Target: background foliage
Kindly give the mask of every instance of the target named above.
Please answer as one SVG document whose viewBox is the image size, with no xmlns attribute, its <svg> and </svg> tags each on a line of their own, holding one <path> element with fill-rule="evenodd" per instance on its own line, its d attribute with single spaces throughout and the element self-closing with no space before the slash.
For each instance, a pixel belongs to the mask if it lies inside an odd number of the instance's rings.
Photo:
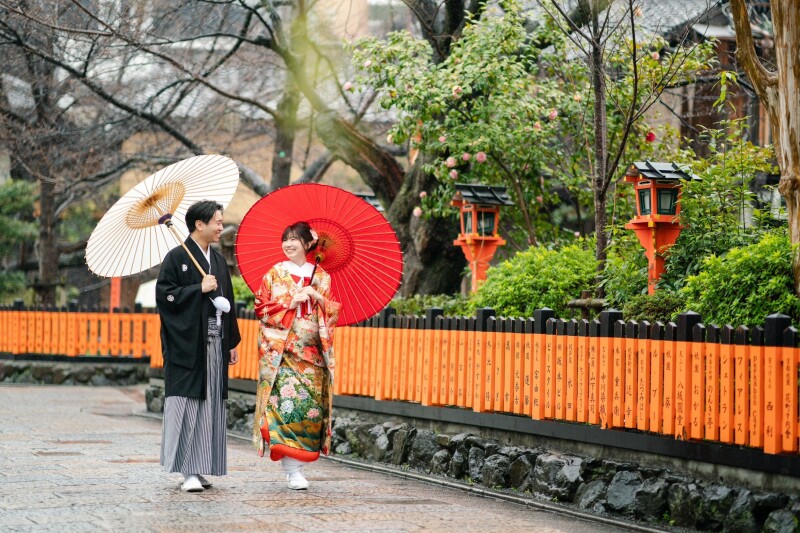
<svg viewBox="0 0 800 533">
<path fill-rule="evenodd" d="M 766 234 L 755 244 L 732 249 L 722 256 L 713 255 L 703 259 L 703 267 L 700 273 L 689 277 L 680 293 L 685 299 L 685 310 L 691 310 L 701 314 L 705 323 L 755 326 L 763 324 L 765 317 L 773 313 L 781 313 L 792 317 L 793 323 L 797 324 L 800 317 L 800 299 L 794 296 L 791 266 L 792 249 L 785 230 L 777 230 Z"/>
<path fill-rule="evenodd" d="M 719 129 L 709 130 L 705 133 L 710 151 L 708 158 L 693 158 L 690 165 L 692 170 L 702 181 L 685 182 L 682 193 L 680 222 L 684 227 L 675 245 L 671 248 L 665 265 L 666 271 L 659 284 L 659 288 L 675 291 L 683 286 L 687 277 L 697 274 L 701 270 L 704 258 L 713 255 L 721 256 L 733 247 L 748 245 L 759 241 L 763 235 L 773 227 L 769 212 L 764 213 L 754 207 L 755 194 L 752 190 L 751 184 L 757 173 L 776 173 L 772 148 L 755 146 L 745 139 L 745 119 L 721 122 Z"/>
<path fill-rule="evenodd" d="M 545 307 L 552 308 L 557 316 L 566 318 L 579 316 L 579 311 L 567 308 L 565 304 L 569 299 L 579 297 L 580 291 L 593 287 L 597 266 L 591 240 L 582 240 L 556 249 L 548 249 L 542 246 L 532 247 L 488 270 L 486 280 L 469 303 L 469 311 L 474 312 L 477 308 L 492 307 L 498 316 L 517 317 L 533 316 L 533 310 Z"/>
<path fill-rule="evenodd" d="M 27 182 L 11 180 L 0 186 L 0 260 L 2 260 L 2 269 L 0 269 L 0 299 L 6 300 L 20 295 L 25 289 L 25 277 L 23 272 L 14 268 L 8 269 L 7 262 L 15 250 L 20 244 L 35 239 L 37 232 L 37 227 L 33 221 L 34 207 L 34 185 Z"/>
</svg>

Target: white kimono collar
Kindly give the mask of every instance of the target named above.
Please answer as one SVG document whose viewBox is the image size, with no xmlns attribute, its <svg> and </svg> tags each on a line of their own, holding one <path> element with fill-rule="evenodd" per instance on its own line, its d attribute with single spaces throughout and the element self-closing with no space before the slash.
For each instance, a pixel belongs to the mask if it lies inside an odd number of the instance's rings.
<svg viewBox="0 0 800 533">
<path fill-rule="evenodd" d="M 297 265 L 291 261 L 284 261 L 282 264 L 285 269 L 291 274 L 300 277 L 306 278 L 310 278 L 314 268 L 314 265 L 308 262 L 301 266 Z"/>
</svg>

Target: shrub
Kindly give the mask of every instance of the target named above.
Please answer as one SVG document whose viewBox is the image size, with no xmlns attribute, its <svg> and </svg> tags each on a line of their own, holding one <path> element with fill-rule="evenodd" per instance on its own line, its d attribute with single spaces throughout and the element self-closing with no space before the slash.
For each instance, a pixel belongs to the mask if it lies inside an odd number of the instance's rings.
<svg viewBox="0 0 800 533">
<path fill-rule="evenodd" d="M 423 315 L 427 309 L 434 307 L 442 308 L 445 316 L 454 316 L 470 314 L 470 310 L 468 306 L 468 298 L 459 294 L 455 295 L 440 294 L 438 295 L 415 295 L 407 298 L 399 297 L 392 300 L 390 306 L 395 309 L 398 315 Z"/>
<path fill-rule="evenodd" d="M 539 246 L 518 253 L 512 258 L 488 270 L 486 281 L 471 300 L 470 311 L 483 307 L 492 307 L 499 316 L 532 316 L 534 310 L 545 307 L 553 309 L 558 317 L 569 317 L 578 316 L 579 310 L 566 308 L 565 304 L 570 299 L 579 297 L 581 290 L 592 289 L 595 285 L 597 262 L 594 257 L 592 242 L 587 240 L 566 246 L 558 250 L 552 250 Z"/>
<path fill-rule="evenodd" d="M 674 316 L 680 312 L 684 305 L 684 301 L 679 294 L 673 293 L 666 290 L 658 290 L 653 295 L 645 294 L 641 294 L 631 297 L 625 304 L 622 310 L 625 320 L 632 320 L 636 321 L 647 320 L 651 322 L 660 321 L 665 323 L 673 319 Z"/>
<path fill-rule="evenodd" d="M 249 288 L 244 280 L 242 276 L 231 276 L 234 293 L 234 301 L 238 302 L 241 301 L 246 302 L 246 309 L 253 309 L 254 305 L 254 294 Z"/>
<path fill-rule="evenodd" d="M 601 283 L 605 292 L 605 298 L 609 307 L 620 309 L 632 298 L 646 294 L 647 290 L 647 277 L 648 263 L 643 248 L 633 232 L 617 226 L 612 231 L 613 237 L 607 248 L 607 259 L 605 269 L 601 275 Z"/>
<path fill-rule="evenodd" d="M 721 122 L 722 129 L 705 131 L 705 135 L 711 155 L 707 158 L 698 158 L 693 161 L 692 169 L 703 181 L 691 181 L 684 183 L 680 201 L 681 207 L 680 222 L 684 227 L 675 245 L 670 249 L 666 264 L 666 272 L 659 282 L 659 287 L 667 287 L 674 291 L 679 290 L 690 276 L 697 274 L 703 268 L 703 259 L 712 255 L 722 256 L 732 248 L 746 246 L 758 242 L 764 234 L 772 230 L 769 212 L 763 212 L 753 207 L 756 196 L 749 186 L 758 172 L 772 173 L 777 171 L 771 163 L 774 155 L 770 148 L 758 147 L 744 140 L 746 123 L 742 120 Z M 747 211 L 753 216 L 744 216 Z"/>
<path fill-rule="evenodd" d="M 710 256 L 704 260 L 701 271 L 698 275 L 689 277 L 680 295 L 686 300 L 684 309 L 700 313 L 705 323 L 755 326 L 763 324 L 769 314 L 780 313 L 790 316 L 796 325 L 800 316 L 800 300 L 794 295 L 794 284 L 791 270 L 792 258 L 791 244 L 784 230 L 766 234 L 757 244 L 732 249 L 724 256 Z"/>
</svg>

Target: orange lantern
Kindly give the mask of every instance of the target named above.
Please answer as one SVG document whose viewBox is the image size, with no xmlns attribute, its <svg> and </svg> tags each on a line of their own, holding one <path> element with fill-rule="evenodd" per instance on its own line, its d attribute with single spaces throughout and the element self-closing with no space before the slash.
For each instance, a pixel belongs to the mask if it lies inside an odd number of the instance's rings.
<svg viewBox="0 0 800 533">
<path fill-rule="evenodd" d="M 625 181 L 634 184 L 636 199 L 636 215 L 624 228 L 634 230 L 641 244 L 645 249 L 645 254 L 648 260 L 648 293 L 653 295 L 658 280 L 664 272 L 665 257 L 669 249 L 676 241 L 683 227 L 677 222 L 680 211 L 680 198 L 683 182 L 687 180 L 701 179 L 685 171 L 673 163 L 655 163 L 647 161 L 633 163 L 625 176 Z"/>
<path fill-rule="evenodd" d="M 454 244 L 461 247 L 469 264 L 472 275 L 471 286 L 471 291 L 476 292 L 480 281 L 486 280 L 486 271 L 497 247 L 507 244 L 498 234 L 499 212 L 500 206 L 513 204 L 504 187 L 475 184 L 455 184 L 456 193 L 450 204 L 460 209 L 460 233 Z"/>
</svg>

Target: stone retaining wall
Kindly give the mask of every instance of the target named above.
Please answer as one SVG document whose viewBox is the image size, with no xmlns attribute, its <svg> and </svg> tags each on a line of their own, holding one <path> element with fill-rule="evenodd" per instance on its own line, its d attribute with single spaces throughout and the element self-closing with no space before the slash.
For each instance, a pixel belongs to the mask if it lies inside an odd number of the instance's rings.
<svg viewBox="0 0 800 533">
<path fill-rule="evenodd" d="M 468 432 L 446 434 L 395 420 L 376 424 L 376 413 L 363 414 L 334 409 L 333 454 L 387 464 L 541 499 L 571 504 L 583 510 L 606 515 L 622 516 L 660 525 L 680 526 L 705 531 L 756 532 L 796 532 L 800 521 L 800 482 L 796 493 L 762 491 L 752 487 L 736 486 L 700 479 L 668 469 L 615 460 L 609 457 L 593 457 L 562 453 L 550 447 L 523 446 L 482 437 Z M 249 394 L 231 393 L 228 402 L 228 429 L 247 436 L 251 434 L 255 399 Z M 146 392 L 147 409 L 158 413 L 163 410 L 163 388 L 152 386 Z"/>
<path fill-rule="evenodd" d="M 0 383 L 36 384 L 79 385 L 104 386 L 124 386 L 145 383 L 149 380 L 149 362 L 130 362 L 116 361 L 112 363 L 106 362 L 60 361 L 56 362 L 42 361 L 8 360 L 0 360 Z"/>
</svg>

